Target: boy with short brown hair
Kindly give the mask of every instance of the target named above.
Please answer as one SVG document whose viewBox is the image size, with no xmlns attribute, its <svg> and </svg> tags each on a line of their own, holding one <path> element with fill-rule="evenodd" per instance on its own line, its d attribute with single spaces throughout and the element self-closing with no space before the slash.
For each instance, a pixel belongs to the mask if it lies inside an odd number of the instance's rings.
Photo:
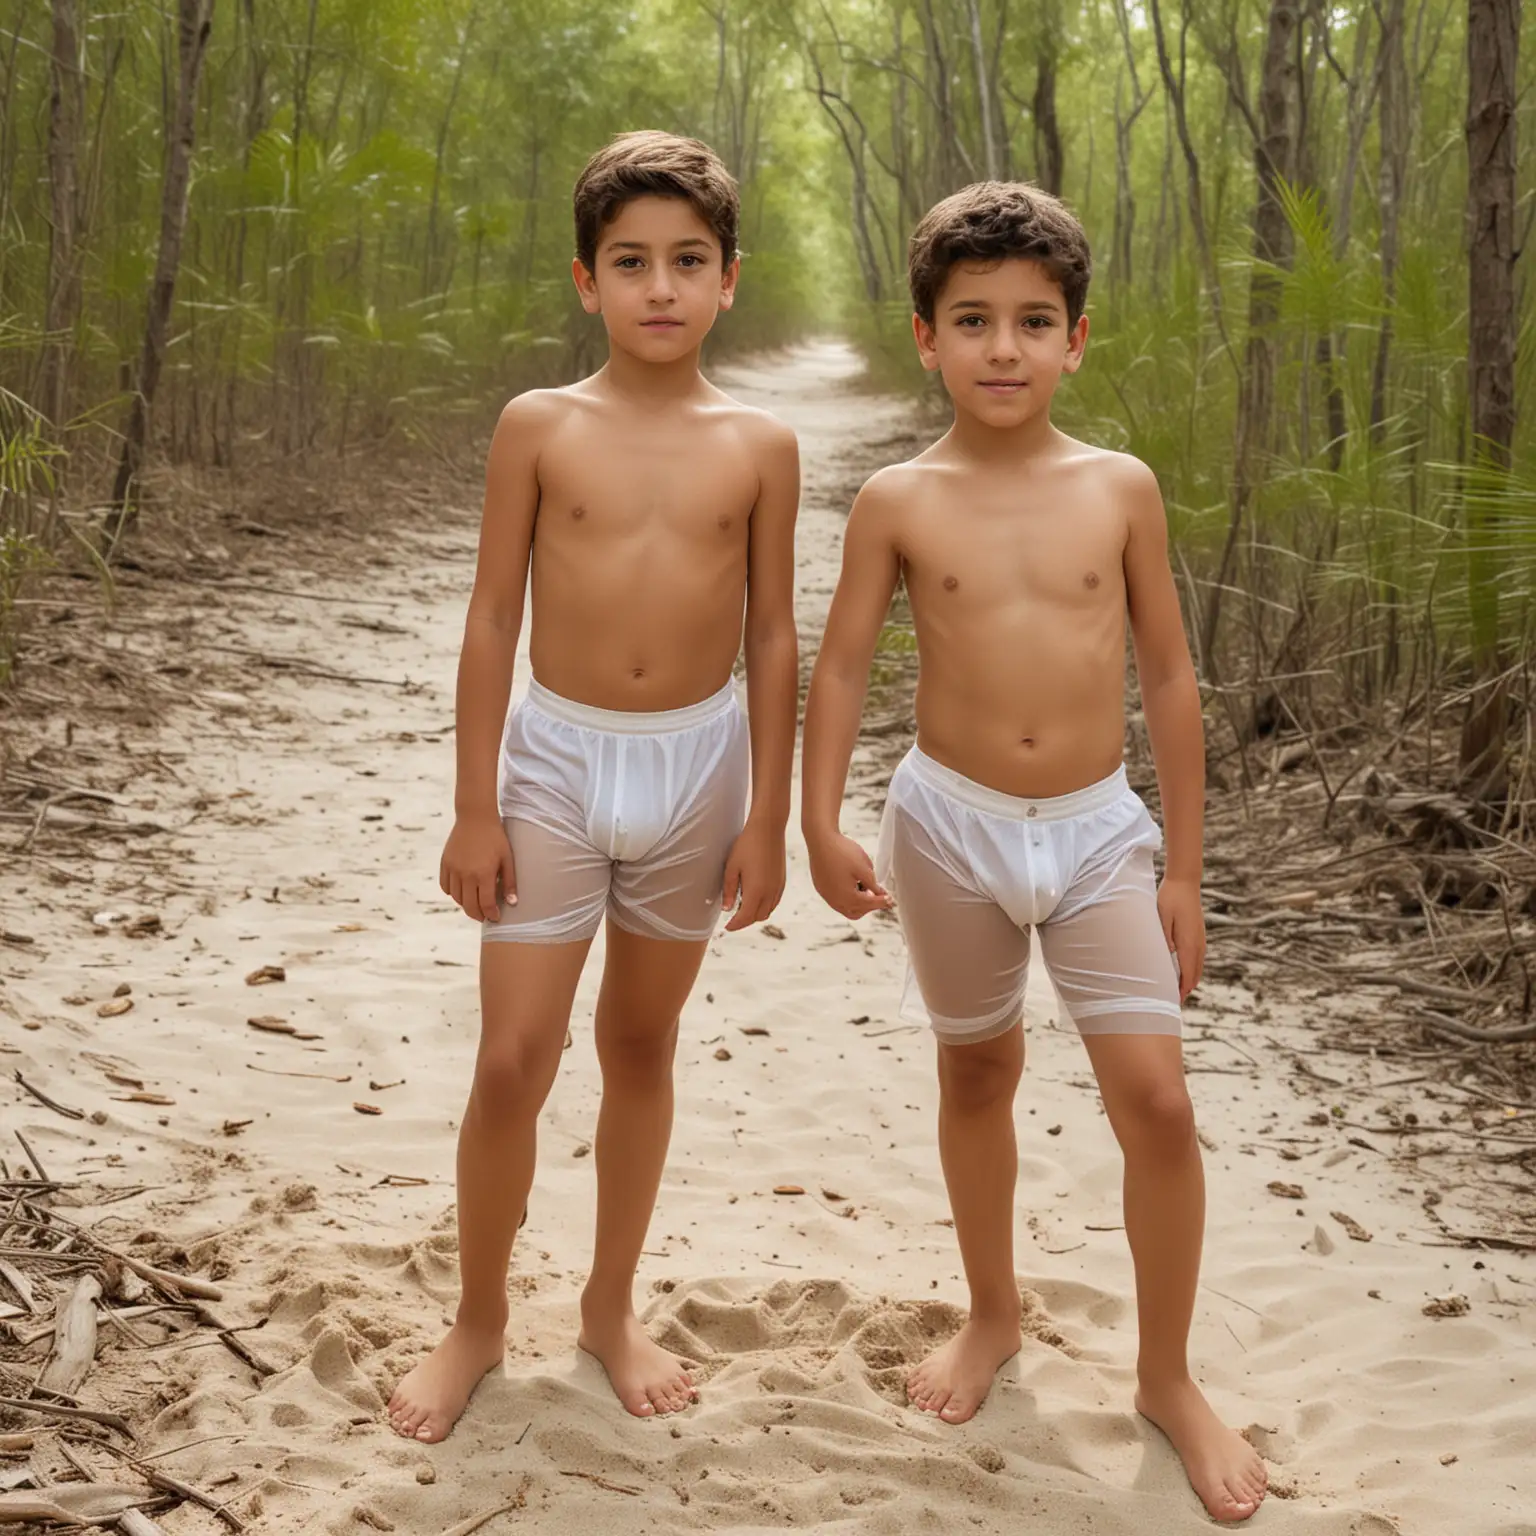
<svg viewBox="0 0 1536 1536">
<path fill-rule="evenodd" d="M 1110 1123 L 1125 1153 L 1125 1223 L 1135 1265 L 1140 1329 L 1137 1407 L 1170 1436 L 1206 1509 L 1219 1520 L 1246 1519 L 1264 1498 L 1265 1469 L 1254 1449 L 1217 1418 L 1188 1372 L 1186 1348 L 1197 1284 L 1204 1215 L 1203 1171 L 1181 1056 L 1180 1004 L 1199 979 L 1205 951 L 1200 895 L 1204 755 L 1200 703 L 1166 551 L 1166 519 L 1154 475 L 1136 459 L 1073 441 L 1050 422 L 1053 391 L 1083 360 L 1091 255 L 1080 225 L 1058 201 L 1024 184 L 987 182 L 942 201 L 920 223 L 909 250 L 915 338 L 925 368 L 941 372 L 955 408 L 950 432 L 914 460 L 879 471 L 861 490 L 848 521 L 842 570 L 812 681 L 805 722 L 803 820 L 817 890 L 848 918 L 895 905 L 908 947 L 913 997 L 938 1038 L 940 1152 L 972 1302 L 968 1323 L 909 1378 L 912 1403 L 956 1424 L 977 1412 L 999 1367 L 1020 1348 L 1020 1298 L 1011 1249 L 1017 1158 L 1012 1106 L 1025 1055 L 1021 1016 L 1031 932 L 1090 1056 Z M 839 830 L 839 812 L 875 647 L 897 580 L 905 582 L 918 642 L 917 743 L 892 776 L 876 863 Z M 1161 835 L 1124 775 L 1124 644 L 1129 619 L 1167 829 L 1167 865 L 1159 887 L 1152 863 Z"/>
<path fill-rule="evenodd" d="M 503 1361 L 509 1253 L 533 1178 L 536 1120 L 560 1061 L 575 990 L 592 939 L 607 916 L 606 958 L 594 1029 L 604 1089 L 595 1142 L 598 1203 L 594 1266 L 583 1295 L 580 1345 L 602 1363 L 623 1406 L 640 1417 L 685 1407 L 693 1388 L 683 1364 L 649 1339 L 633 1312 L 631 1287 L 661 1177 L 672 1121 L 672 1066 L 679 1018 L 724 903 L 732 931 L 768 917 L 782 893 L 797 696 L 793 537 L 798 501 L 798 448 L 788 427 L 728 397 L 699 374 L 700 347 L 720 311 L 732 305 L 738 275 L 736 186 L 713 153 L 696 141 L 651 131 L 620 136 L 592 159 L 577 185 L 575 282 L 586 311 L 601 315 L 611 343 L 607 365 L 576 385 L 521 394 L 504 409 L 490 449 L 480 547 L 458 675 L 456 821 L 442 857 L 440 885 L 482 927 L 480 1047 L 457 1155 L 462 1300 L 448 1337 L 396 1388 L 388 1413 L 397 1433 L 426 1442 L 445 1437 L 480 1379 Z M 529 696 L 506 715 L 526 587 L 532 592 Z M 750 729 L 736 699 L 732 670 L 744 637 Z"/>
</svg>

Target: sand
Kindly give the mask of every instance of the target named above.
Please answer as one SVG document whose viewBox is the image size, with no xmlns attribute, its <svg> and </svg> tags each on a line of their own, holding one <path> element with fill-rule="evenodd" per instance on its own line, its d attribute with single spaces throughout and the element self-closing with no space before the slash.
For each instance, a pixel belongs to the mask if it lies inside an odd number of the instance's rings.
<svg viewBox="0 0 1536 1536">
<path fill-rule="evenodd" d="M 897 1019 L 901 944 L 889 922 L 853 928 L 819 904 L 795 836 L 776 930 L 719 937 L 682 1023 L 674 1147 L 636 1289 L 658 1338 L 700 1363 L 701 1402 L 674 1421 L 629 1419 L 573 1343 L 595 1199 L 589 1146 L 599 1091 L 589 1023 L 599 965 L 588 964 L 564 1068 L 540 1128 L 540 1166 L 514 1267 L 507 1372 L 482 1386 L 454 1436 L 430 1449 L 396 1439 L 379 1412 L 393 1383 L 440 1335 L 456 1298 L 452 1157 L 477 1029 L 475 929 L 435 887 L 451 799 L 453 674 L 478 509 L 455 487 L 457 502 L 377 539 L 364 575 L 328 580 L 274 563 L 265 580 L 307 597 L 186 590 L 190 648 L 229 642 L 381 682 L 354 683 L 250 666 L 242 692 L 186 681 L 185 704 L 132 739 L 159 742 L 161 767 L 128 787 L 126 801 L 171 828 L 172 868 L 103 863 L 97 888 L 50 885 L 36 862 L 0 867 L 0 925 L 36 940 L 0 949 L 0 1122 L 23 1130 L 54 1177 L 85 1179 L 82 1214 L 137 1252 L 218 1276 L 227 1318 L 268 1323 L 246 1339 L 279 1369 L 262 1381 L 227 1352 L 173 1336 L 149 1352 L 111 1337 L 82 1400 L 126 1412 L 178 1477 L 218 1489 L 254 1532 L 444 1532 L 504 1504 L 485 1532 L 825 1531 L 900 1535 L 933 1529 L 1150 1536 L 1210 1529 L 1166 1441 L 1130 1411 L 1135 1337 L 1130 1265 L 1120 1225 L 1119 1160 L 1081 1048 L 1040 973 L 1032 979 L 1029 1066 L 1019 1100 L 1018 1258 L 1029 1336 L 974 1423 L 953 1429 L 903 1406 L 904 1371 L 958 1323 L 964 1292 L 936 1152 L 932 1042 Z M 1192 1351 L 1212 1400 L 1270 1459 L 1273 1494 L 1249 1526 L 1271 1534 L 1536 1536 L 1536 1382 L 1530 1257 L 1437 1245 L 1418 1173 L 1352 1141 L 1290 1064 L 1309 1037 L 1306 1017 L 1283 1000 L 1212 988 L 1190 1017 L 1188 1054 L 1211 1180 L 1208 1249 Z M 800 430 L 806 467 L 799 596 L 803 633 L 815 636 L 835 578 L 852 448 L 871 458 L 909 426 L 905 407 L 851 392 L 852 355 L 831 343 L 725 373 L 724 382 Z M 61 1119 L 10 1083 L 11 1069 L 104 1122 Z M 167 1536 L 217 1530 L 212 1516 L 189 1505 L 161 1517 Z M 110 1063 L 172 1105 L 120 1102 Z M 1426 1302 L 1453 1291 L 1469 1299 L 1465 1316 L 1426 1317 Z M 257 1033 L 253 1015 L 281 1016 L 314 1040 Z M 129 939 L 119 919 L 153 909 L 163 931 Z M 846 825 L 872 839 L 877 807 L 862 793 Z M 135 1006 L 114 1018 L 96 1010 L 126 980 Z M 103 648 L 135 643 L 131 614 L 104 631 Z M 279 965 L 287 979 L 251 987 L 246 976 Z M 108 1190 L 153 1186 L 111 1205 Z M 1352 1240 L 1336 1211 L 1373 1236 Z"/>
</svg>

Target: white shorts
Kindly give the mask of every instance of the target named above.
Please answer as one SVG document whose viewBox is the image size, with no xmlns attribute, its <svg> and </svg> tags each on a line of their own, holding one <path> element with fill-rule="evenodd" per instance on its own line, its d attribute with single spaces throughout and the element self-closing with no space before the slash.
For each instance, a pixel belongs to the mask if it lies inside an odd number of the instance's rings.
<svg viewBox="0 0 1536 1536">
<path fill-rule="evenodd" d="M 1177 962 L 1167 947 L 1157 910 L 1153 857 L 1162 835 L 1121 769 L 1101 782 L 1061 797 L 1023 800 L 983 786 L 938 763 L 914 747 L 892 775 L 875 867 L 882 884 L 893 894 L 911 962 L 902 1015 L 930 1023 L 942 1042 L 956 1044 L 984 1041 L 1009 1031 L 1022 1017 L 1032 928 L 1037 928 L 1044 961 L 1068 1013 L 1082 1034 L 1182 1032 Z"/>
<path fill-rule="evenodd" d="M 606 910 L 620 927 L 642 936 L 671 940 L 701 940 L 712 935 L 721 910 L 725 860 L 744 823 L 750 772 L 749 730 L 732 682 L 699 704 L 660 713 L 614 712 L 566 700 L 535 683 L 508 721 L 502 749 L 500 808 L 513 853 L 518 902 L 501 902 L 501 921 L 483 924 L 483 940 L 549 943 L 588 939 L 598 930 Z"/>
</svg>

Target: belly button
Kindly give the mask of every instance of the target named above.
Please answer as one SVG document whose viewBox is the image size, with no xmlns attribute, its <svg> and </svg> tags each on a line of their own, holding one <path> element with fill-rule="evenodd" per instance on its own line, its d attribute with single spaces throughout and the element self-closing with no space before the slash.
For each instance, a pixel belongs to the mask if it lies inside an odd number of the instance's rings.
<svg viewBox="0 0 1536 1536">
<path fill-rule="evenodd" d="M 645 668 L 634 668 L 632 671 L 632 679 L 639 680 L 643 679 L 645 675 Z"/>
</svg>

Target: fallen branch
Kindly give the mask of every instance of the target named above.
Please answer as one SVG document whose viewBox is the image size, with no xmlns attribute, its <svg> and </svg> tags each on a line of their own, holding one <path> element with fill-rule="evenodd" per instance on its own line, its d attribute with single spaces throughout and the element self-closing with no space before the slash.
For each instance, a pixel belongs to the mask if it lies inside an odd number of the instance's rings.
<svg viewBox="0 0 1536 1536">
<path fill-rule="evenodd" d="M 90 1273 L 79 1280 L 65 1305 L 55 1319 L 54 1343 L 37 1381 L 37 1388 L 48 1393 L 73 1398 L 94 1364 L 98 1337 L 96 1304 L 102 1294 L 101 1280 Z"/>
<path fill-rule="evenodd" d="M 114 1484 L 61 1484 L 43 1491 L 0 1493 L 0 1524 L 47 1520 L 71 1524 L 91 1524 L 118 1520 L 127 1510 L 148 1501 L 140 1489 Z"/>
<path fill-rule="evenodd" d="M 1441 1036 L 1481 1043 L 1506 1044 L 1536 1040 L 1536 1022 L 1504 1029 L 1492 1029 L 1471 1025 L 1431 1009 L 1415 1009 L 1412 1017 L 1431 1032 Z"/>
<path fill-rule="evenodd" d="M 72 1120 L 85 1120 L 85 1112 L 61 1104 L 27 1081 L 19 1069 L 14 1074 L 15 1081 L 29 1094 L 45 1106 Z"/>
<path fill-rule="evenodd" d="M 92 1422 L 117 1430 L 132 1439 L 133 1433 L 126 1419 L 116 1413 L 65 1406 L 9 1397 L 0 1397 L 0 1406 L 45 1417 Z"/>
</svg>

